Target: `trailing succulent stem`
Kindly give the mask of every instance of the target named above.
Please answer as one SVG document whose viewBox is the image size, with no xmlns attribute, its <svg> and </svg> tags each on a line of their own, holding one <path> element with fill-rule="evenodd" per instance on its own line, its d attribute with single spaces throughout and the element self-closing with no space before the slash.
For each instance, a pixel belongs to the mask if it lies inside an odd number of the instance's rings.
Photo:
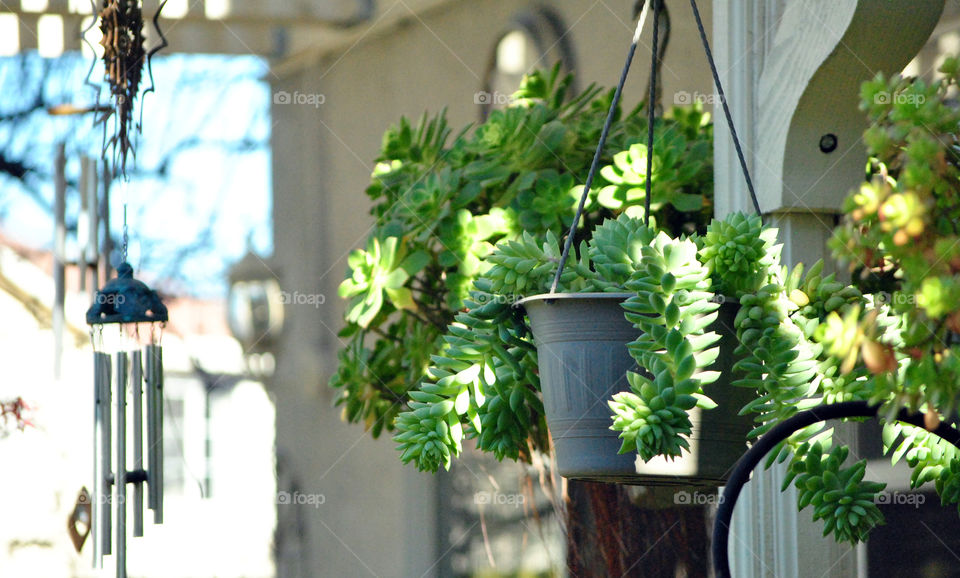
<svg viewBox="0 0 960 578">
<path fill-rule="evenodd" d="M 883 523 L 883 516 L 877 506 L 877 494 L 885 488 L 885 484 L 863 481 L 866 468 L 866 460 L 861 460 L 847 468 L 840 469 L 850 452 L 847 446 L 835 446 L 827 455 L 823 455 L 824 448 L 818 443 L 806 444 L 799 456 L 792 462 L 783 486 L 784 491 L 792 481 L 798 490 L 798 507 L 801 511 L 809 506 L 813 506 L 813 520 L 824 520 L 823 536 L 833 534 L 836 540 L 855 544 L 864 540 L 872 528 Z"/>
<path fill-rule="evenodd" d="M 698 405 L 707 410 L 716 405 L 703 394 L 702 387 L 716 380 L 719 374 L 706 370 L 715 360 L 719 352 L 718 347 L 710 347 L 719 340 L 718 334 L 703 331 L 716 317 L 717 304 L 713 299 L 708 269 L 697 260 L 697 245 L 691 240 L 674 240 L 661 232 L 652 242 L 642 247 L 642 260 L 626 287 L 637 294 L 623 304 L 627 319 L 641 331 L 640 337 L 628 345 L 629 352 L 649 374 L 629 372 L 630 391 L 617 393 L 609 404 L 614 413 L 613 429 L 621 432 L 621 453 L 636 450 L 642 459 L 649 460 L 656 456 L 679 457 L 684 449 L 689 450 L 687 439 L 692 428 L 688 412 Z"/>
<path fill-rule="evenodd" d="M 678 457 L 688 448 L 692 426 L 688 413 L 697 406 L 706 411 L 717 405 L 703 393 L 702 386 L 715 382 L 720 374 L 709 370 L 719 354 L 718 347 L 711 347 L 720 339 L 716 333 L 706 331 L 717 316 L 718 302 L 726 296 L 737 298 L 747 292 L 756 290 L 769 279 L 772 266 L 779 259 L 779 246 L 775 245 L 776 230 L 764 229 L 760 217 L 734 213 L 725 219 L 711 221 L 703 237 L 673 239 L 663 233 L 640 246 L 640 256 L 625 287 L 637 293 L 625 303 L 626 317 L 641 331 L 641 337 L 628 346 L 632 356 L 646 372 L 628 374 L 631 390 L 617 394 L 609 404 L 615 415 L 613 429 L 621 432 L 621 453 L 635 449 L 645 461 L 657 456 Z"/>
</svg>

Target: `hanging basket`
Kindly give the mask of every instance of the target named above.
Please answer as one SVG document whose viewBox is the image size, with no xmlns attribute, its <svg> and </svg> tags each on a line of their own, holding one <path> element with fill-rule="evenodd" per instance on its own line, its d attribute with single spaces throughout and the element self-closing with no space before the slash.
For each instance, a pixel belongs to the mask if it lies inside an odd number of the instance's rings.
<svg viewBox="0 0 960 578">
<path fill-rule="evenodd" d="M 628 352 L 627 344 L 639 337 L 639 331 L 625 319 L 621 304 L 632 294 L 616 293 L 556 293 L 531 296 L 518 302 L 526 309 L 537 346 L 542 395 L 560 475 L 571 479 L 640 485 L 722 485 L 746 448 L 746 436 L 752 426 L 750 416 L 738 416 L 739 410 L 752 399 L 753 391 L 730 386 L 733 352 L 738 344 L 733 323 L 740 304 L 733 302 L 722 303 L 716 321 L 707 328 L 720 334 L 720 353 L 714 369 L 722 372 L 721 379 L 703 389 L 719 406 L 711 411 L 691 410 L 692 433 L 689 438 L 690 451 L 673 461 L 660 457 L 644 463 L 636 452 L 618 454 L 621 443 L 617 432 L 610 429 L 612 417 L 607 403 L 615 393 L 628 390 L 627 371 L 642 371 Z"/>
</svg>

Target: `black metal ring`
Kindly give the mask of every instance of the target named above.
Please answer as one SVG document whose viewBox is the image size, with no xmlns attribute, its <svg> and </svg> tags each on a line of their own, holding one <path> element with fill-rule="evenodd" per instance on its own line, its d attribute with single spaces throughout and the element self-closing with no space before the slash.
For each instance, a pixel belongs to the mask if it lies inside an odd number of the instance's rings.
<svg viewBox="0 0 960 578">
<path fill-rule="evenodd" d="M 876 417 L 880 407 L 860 400 L 827 405 L 801 412 L 780 423 L 759 439 L 743 456 L 737 463 L 726 485 L 717 511 L 712 540 L 712 557 L 716 574 L 720 578 L 730 578 L 729 557 L 729 529 L 734 508 L 744 485 L 748 482 L 752 471 L 770 450 L 799 430 L 819 422 L 841 418 Z M 960 449 L 960 430 L 954 429 L 944 422 L 932 432 Z M 896 420 L 920 427 L 924 427 L 924 419 L 922 414 L 900 410 Z"/>
</svg>

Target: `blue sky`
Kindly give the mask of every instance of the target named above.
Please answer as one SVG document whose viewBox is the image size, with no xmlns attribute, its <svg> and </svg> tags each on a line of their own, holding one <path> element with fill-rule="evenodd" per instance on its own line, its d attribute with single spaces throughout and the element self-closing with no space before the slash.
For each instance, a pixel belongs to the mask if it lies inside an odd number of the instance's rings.
<svg viewBox="0 0 960 578">
<path fill-rule="evenodd" d="M 157 92 L 146 95 L 142 134 L 138 137 L 137 160 L 128 165 L 129 183 L 125 188 L 117 181 L 112 190 L 112 226 L 115 238 L 120 237 L 123 191 L 126 187 L 131 244 L 128 258 L 140 275 L 166 291 L 209 297 L 225 296 L 227 267 L 246 252 L 248 239 L 260 255 L 272 252 L 271 209 L 269 87 L 262 77 L 267 73 L 267 61 L 256 57 L 157 55 L 153 64 Z M 92 115 L 56 118 L 39 109 L 15 123 L 5 118 L 41 99 L 46 104 L 92 104 L 96 99 L 95 89 L 83 83 L 91 62 L 74 52 L 52 61 L 30 53 L 0 60 L 0 147 L 6 160 L 15 160 L 35 169 L 22 181 L 0 174 L 0 230 L 20 242 L 36 247 L 51 247 L 53 222 L 49 207 L 53 202 L 52 161 L 57 142 L 65 141 L 68 160 L 67 174 L 77 178 L 81 153 L 99 157 L 102 139 L 101 128 L 93 126 Z M 74 190 L 68 196 L 68 222 L 75 219 L 79 204 Z M 99 65 L 91 78 L 103 77 Z"/>
</svg>

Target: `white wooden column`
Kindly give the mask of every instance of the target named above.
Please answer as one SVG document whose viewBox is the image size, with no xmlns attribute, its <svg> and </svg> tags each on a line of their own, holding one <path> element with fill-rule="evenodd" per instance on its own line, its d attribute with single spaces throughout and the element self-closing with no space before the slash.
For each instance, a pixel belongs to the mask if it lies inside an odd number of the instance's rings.
<svg viewBox="0 0 960 578">
<path fill-rule="evenodd" d="M 864 0 L 742 0 L 735 2 L 713 2 L 713 45 L 718 68 L 754 181 L 760 204 L 771 225 L 779 227 L 785 265 L 830 258 L 826 246 L 834 224 L 834 217 L 847 193 L 862 180 L 867 154 L 860 138 L 867 125 L 864 114 L 857 109 L 860 84 L 882 70 L 887 75 L 900 71 L 921 48 L 938 21 L 944 0 L 895 0 L 881 3 Z M 858 575 L 857 556 L 851 547 L 822 536 L 822 525 L 812 523 L 810 509 L 798 514 L 794 488 L 782 493 L 783 467 L 764 471 L 759 466 L 736 505 L 730 536 L 731 574 L 739 578 L 815 576 L 837 578 Z M 717 215 L 752 210 L 736 154 L 718 106 L 715 112 L 715 198 Z M 838 431 L 836 441 L 855 442 L 855 429 L 846 426 Z M 823 152 L 820 139 L 830 133 L 838 141 L 835 150 Z"/>
</svg>

